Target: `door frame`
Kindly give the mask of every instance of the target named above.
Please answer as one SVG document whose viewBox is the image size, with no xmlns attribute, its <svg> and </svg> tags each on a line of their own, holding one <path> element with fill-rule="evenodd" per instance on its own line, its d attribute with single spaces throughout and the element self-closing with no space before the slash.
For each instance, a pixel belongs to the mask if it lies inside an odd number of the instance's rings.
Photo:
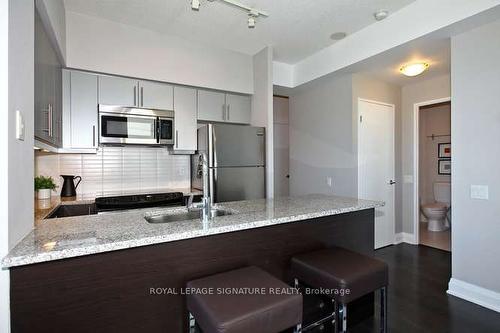
<svg viewBox="0 0 500 333">
<path fill-rule="evenodd" d="M 447 102 L 451 102 L 451 97 L 437 98 L 439 99 L 429 100 L 425 101 L 414 104 L 413 117 L 414 122 L 413 131 L 413 172 L 414 176 L 413 183 L 413 228 L 414 232 L 413 237 L 413 244 L 420 244 L 419 224 L 420 216 L 419 193 L 419 144 L 420 136 L 419 129 L 420 131 L 419 121 L 420 107 L 427 106 Z"/>
<path fill-rule="evenodd" d="M 357 183 L 357 188 L 358 198 L 359 198 L 361 178 L 359 169 L 360 145 L 360 128 L 359 124 L 360 120 L 360 107 L 359 109 L 360 102 L 363 102 L 387 106 L 392 108 L 392 115 L 393 137 L 392 143 L 393 159 L 394 180 L 396 180 L 396 150 L 395 146 L 396 136 L 396 118 L 395 113 L 396 111 L 395 104 L 387 103 L 369 99 L 362 98 L 358 98 L 357 101 L 356 119 L 357 137 L 357 156 L 358 160 Z M 394 190 L 392 198 L 393 202 L 393 225 L 392 236 L 393 240 L 391 244 L 394 244 L 396 240 L 396 204 L 395 200 L 396 196 L 396 190 Z"/>
</svg>

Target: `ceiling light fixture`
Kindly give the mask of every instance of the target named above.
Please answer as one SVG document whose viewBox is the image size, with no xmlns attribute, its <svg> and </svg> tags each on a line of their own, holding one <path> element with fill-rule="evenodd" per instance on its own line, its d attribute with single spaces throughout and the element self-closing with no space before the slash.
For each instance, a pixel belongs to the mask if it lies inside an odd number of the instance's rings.
<svg viewBox="0 0 500 333">
<path fill-rule="evenodd" d="M 386 10 L 378 10 L 373 14 L 376 21 L 381 21 L 388 17 L 389 16 L 389 12 Z"/>
<path fill-rule="evenodd" d="M 343 39 L 347 36 L 347 33 L 343 32 L 337 32 L 335 33 L 334 33 L 329 37 L 333 40 L 337 41 Z"/>
<path fill-rule="evenodd" d="M 200 0 L 191 0 L 191 6 L 192 10 L 197 11 L 199 11 L 200 5 Z"/>
<path fill-rule="evenodd" d="M 400 68 L 400 72 L 404 75 L 411 77 L 416 76 L 422 73 L 429 68 L 429 64 L 427 63 L 421 62 L 423 63 L 415 63 L 404 65 Z"/>
<path fill-rule="evenodd" d="M 255 28 L 257 18 L 262 16 L 263 17 L 268 17 L 269 15 L 267 12 L 253 8 L 234 0 L 206 0 L 212 2 L 219 1 L 229 5 L 245 11 L 248 13 L 248 17 L 247 21 L 248 25 L 248 28 L 252 29 Z M 200 0 L 191 0 L 191 8 L 196 11 L 198 11 L 200 6 Z"/>
</svg>

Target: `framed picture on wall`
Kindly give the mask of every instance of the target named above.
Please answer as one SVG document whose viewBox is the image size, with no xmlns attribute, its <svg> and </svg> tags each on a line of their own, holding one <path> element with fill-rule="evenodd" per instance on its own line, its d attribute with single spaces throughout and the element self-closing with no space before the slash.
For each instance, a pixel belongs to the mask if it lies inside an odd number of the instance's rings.
<svg viewBox="0 0 500 333">
<path fill-rule="evenodd" d="M 438 158 L 451 158 L 451 143 L 441 143 L 439 144 L 438 145 Z"/>
<path fill-rule="evenodd" d="M 451 160 L 447 159 L 448 160 L 439 160 L 438 163 L 438 174 L 441 175 L 451 175 Z"/>
</svg>

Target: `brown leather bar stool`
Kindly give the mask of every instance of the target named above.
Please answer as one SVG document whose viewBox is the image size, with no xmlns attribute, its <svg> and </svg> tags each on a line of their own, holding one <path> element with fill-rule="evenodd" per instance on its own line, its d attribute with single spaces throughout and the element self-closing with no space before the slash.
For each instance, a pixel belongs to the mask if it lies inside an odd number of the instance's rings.
<svg viewBox="0 0 500 333">
<path fill-rule="evenodd" d="M 259 268 L 251 266 L 194 280 L 187 283 L 187 306 L 190 314 L 204 333 L 277 333 L 287 329 L 294 328 L 294 332 L 301 332 L 302 310 L 302 295 L 286 284 Z"/>
<path fill-rule="evenodd" d="M 338 247 L 334 247 L 293 256 L 291 263 L 291 269 L 297 286 L 302 283 L 313 288 L 323 288 L 332 291 L 338 290 L 339 292 L 330 294 L 334 301 L 335 331 L 347 332 L 347 304 L 352 301 L 377 290 L 381 290 L 381 323 L 380 328 L 381 332 L 387 332 L 387 297 L 388 275 L 388 266 L 383 262 L 374 258 Z M 304 327 L 304 332 L 310 327 Z"/>
</svg>

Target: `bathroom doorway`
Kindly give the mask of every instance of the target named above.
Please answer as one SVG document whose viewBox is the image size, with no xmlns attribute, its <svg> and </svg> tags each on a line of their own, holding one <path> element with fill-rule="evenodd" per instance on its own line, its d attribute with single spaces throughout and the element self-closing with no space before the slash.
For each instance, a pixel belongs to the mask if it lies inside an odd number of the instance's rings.
<svg viewBox="0 0 500 333">
<path fill-rule="evenodd" d="M 451 229 L 452 225 L 451 214 L 451 165 L 452 161 L 451 130 L 451 100 L 447 100 L 418 105 L 416 109 L 416 141 L 418 148 L 416 152 L 417 160 L 416 166 L 418 170 L 415 182 L 417 193 L 416 217 L 418 238 L 419 244 L 425 245 L 447 251 L 451 251 Z"/>
</svg>

